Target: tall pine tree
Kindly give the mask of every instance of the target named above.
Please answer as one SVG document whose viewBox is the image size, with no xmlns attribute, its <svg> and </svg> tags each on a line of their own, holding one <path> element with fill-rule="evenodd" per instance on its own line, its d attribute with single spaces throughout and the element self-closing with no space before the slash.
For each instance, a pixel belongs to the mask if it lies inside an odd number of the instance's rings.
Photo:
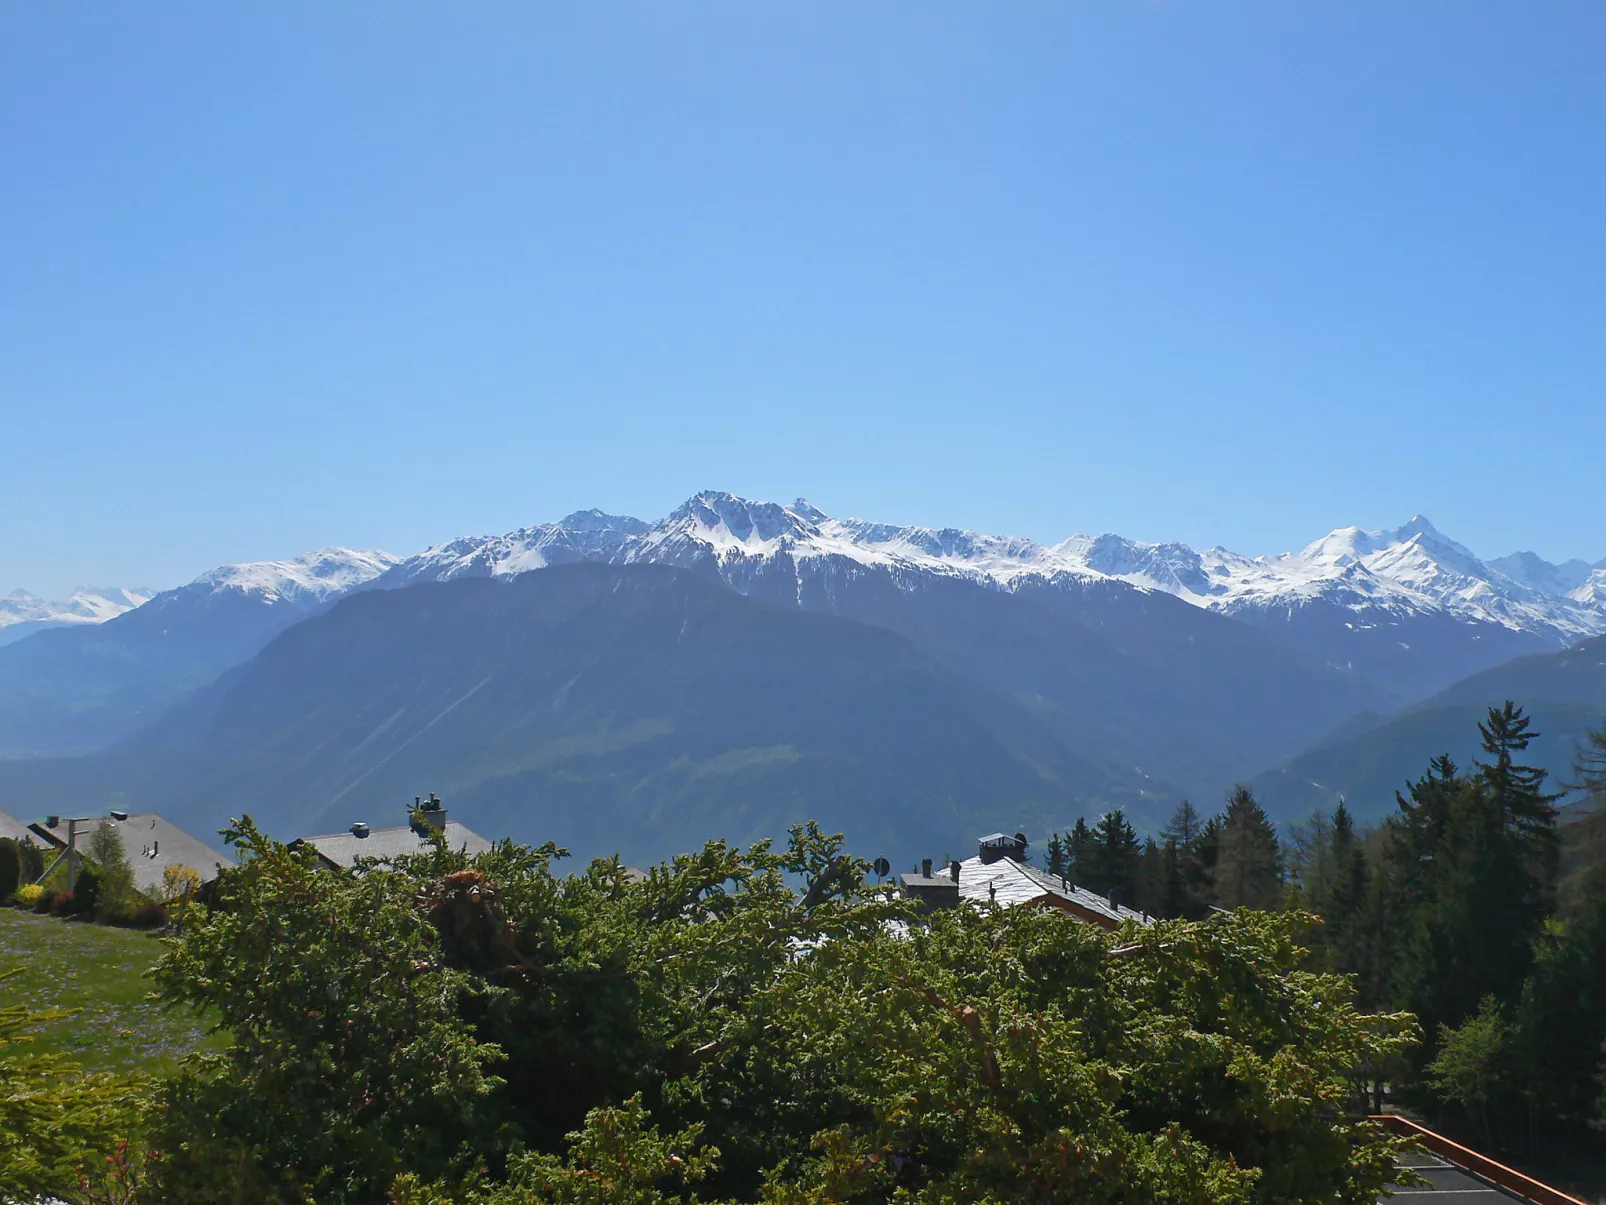
<svg viewBox="0 0 1606 1205">
<path fill-rule="evenodd" d="M 1225 909 L 1239 908 L 1270 909 L 1280 903 L 1282 886 L 1281 853 L 1274 826 L 1248 786 L 1239 783 L 1228 795 L 1226 809 L 1221 821 L 1215 865 L 1210 876 L 1215 905 Z"/>
<path fill-rule="evenodd" d="M 1125 818 L 1123 810 L 1118 808 L 1103 815 L 1092 831 L 1088 851 L 1090 867 L 1085 877 L 1087 886 L 1101 894 L 1112 895 L 1121 902 L 1131 903 L 1137 894 L 1141 847 L 1135 829 Z"/>
</svg>

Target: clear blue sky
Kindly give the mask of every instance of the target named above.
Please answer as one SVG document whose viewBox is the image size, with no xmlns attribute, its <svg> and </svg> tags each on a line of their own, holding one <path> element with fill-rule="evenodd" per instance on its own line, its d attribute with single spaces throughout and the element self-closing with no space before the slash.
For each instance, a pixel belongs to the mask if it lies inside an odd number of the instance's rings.
<svg viewBox="0 0 1606 1205">
<path fill-rule="evenodd" d="M 406 552 L 458 534 L 501 531 L 593 505 L 654 518 L 700 487 L 814 501 L 830 512 L 1057 538 L 1080 530 L 1276 552 L 1342 524 L 1393 525 L 1419 511 L 1485 555 L 1527 546 L 1553 558 L 1606 555 L 1606 15 L 1600 0 L 1477 2 L 643 4 L 17 3 L 0 6 L 0 588 L 178 582 L 211 565 L 340 543 Z"/>
</svg>

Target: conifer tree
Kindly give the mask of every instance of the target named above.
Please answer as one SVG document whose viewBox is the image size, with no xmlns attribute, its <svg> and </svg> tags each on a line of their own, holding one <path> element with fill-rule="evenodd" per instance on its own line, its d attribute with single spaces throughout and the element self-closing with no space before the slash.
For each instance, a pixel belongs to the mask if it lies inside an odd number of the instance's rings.
<svg viewBox="0 0 1606 1205">
<path fill-rule="evenodd" d="M 1138 886 L 1132 905 L 1151 915 L 1164 916 L 1167 876 L 1164 850 L 1151 835 L 1144 840 L 1139 859 Z"/>
<path fill-rule="evenodd" d="M 1120 901 L 1129 903 L 1136 897 L 1141 847 L 1135 829 L 1125 818 L 1123 810 L 1118 808 L 1104 814 L 1091 832 L 1088 855 L 1092 866 L 1087 885 L 1102 894 L 1114 894 Z"/>
<path fill-rule="evenodd" d="M 1586 735 L 1584 744 L 1576 751 L 1574 763 L 1575 780 L 1568 786 L 1584 793 L 1598 803 L 1606 804 L 1606 721 L 1601 727 L 1591 731 Z"/>
<path fill-rule="evenodd" d="M 1582 1130 L 1593 1119 L 1606 1084 L 1606 940 L 1606 864 L 1597 864 L 1586 871 L 1577 894 L 1577 909 L 1567 922 L 1552 921 L 1536 945 L 1535 964 L 1517 1008 L 1515 1044 L 1528 1096 L 1547 1122 L 1558 1121 Z"/>
<path fill-rule="evenodd" d="M 1544 791 L 1547 770 L 1517 763 L 1516 757 L 1542 734 L 1531 730 L 1531 720 L 1509 699 L 1500 709 L 1490 708 L 1487 720 L 1479 725 L 1483 750 L 1494 760 L 1476 763 L 1478 775 L 1497 807 L 1501 825 L 1513 839 L 1527 864 L 1523 876 L 1524 902 L 1529 911 L 1541 916 L 1552 910 L 1559 852 L 1554 803 L 1558 796 Z"/>
<path fill-rule="evenodd" d="M 137 902 L 138 893 L 121 834 L 112 824 L 102 821 L 90 834 L 86 850 L 87 856 L 94 865 L 98 887 L 94 908 L 102 917 L 119 917 L 127 915 Z"/>
<path fill-rule="evenodd" d="M 1556 858 L 1553 799 L 1541 789 L 1546 771 L 1517 763 L 1516 757 L 1535 736 L 1520 709 L 1510 702 L 1491 710 L 1479 729 L 1490 761 L 1477 763 L 1470 774 L 1460 775 L 1447 757 L 1435 758 L 1426 776 L 1413 785 L 1396 821 L 1390 872 L 1401 937 L 1395 973 L 1400 1002 L 1417 1013 L 1429 1038 L 1462 1025 L 1477 1012 L 1486 996 L 1505 1006 L 1516 1000 L 1532 964 L 1534 945 L 1553 901 Z"/>
<path fill-rule="evenodd" d="M 1075 884 L 1086 885 L 1090 873 L 1096 870 L 1093 849 L 1093 836 L 1084 818 L 1079 817 L 1066 838 L 1066 865 L 1068 879 Z"/>
<path fill-rule="evenodd" d="M 1230 790 L 1220 828 L 1218 853 L 1212 875 L 1212 883 L 1215 905 L 1227 909 L 1242 907 L 1266 909 L 1277 906 L 1282 892 L 1281 855 L 1275 828 L 1247 785 L 1241 784 Z"/>
<path fill-rule="evenodd" d="M 1046 848 L 1046 868 L 1049 874 L 1056 877 L 1067 877 L 1069 872 L 1066 843 L 1056 830 L 1051 836 Z"/>
<path fill-rule="evenodd" d="M 1207 913 L 1209 890 L 1205 848 L 1207 827 L 1190 801 L 1184 799 L 1176 808 L 1162 832 L 1162 852 L 1166 886 L 1163 913 L 1168 916 L 1185 916 L 1198 919 Z"/>
<path fill-rule="evenodd" d="M 1183 799 L 1177 806 L 1162 832 L 1163 837 L 1175 841 L 1179 848 L 1186 848 L 1196 844 L 1201 834 L 1203 822 L 1196 808 L 1187 799 Z"/>
</svg>

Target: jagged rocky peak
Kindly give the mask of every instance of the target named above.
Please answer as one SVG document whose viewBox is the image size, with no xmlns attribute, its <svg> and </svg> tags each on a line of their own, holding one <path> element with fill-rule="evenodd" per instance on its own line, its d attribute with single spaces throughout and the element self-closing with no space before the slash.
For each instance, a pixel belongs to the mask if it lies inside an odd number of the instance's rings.
<svg viewBox="0 0 1606 1205">
<path fill-rule="evenodd" d="M 1173 592 L 1179 589 L 1198 594 L 1209 593 L 1211 585 L 1204 570 L 1200 554 L 1180 543 L 1153 544 L 1130 540 L 1110 533 L 1088 541 L 1084 555 L 1088 567 L 1108 576 L 1145 578 L 1161 588 Z"/>
<path fill-rule="evenodd" d="M 819 520 L 809 516 L 822 514 L 809 505 L 806 513 L 778 503 L 753 501 L 723 491 L 705 490 L 694 495 L 674 511 L 660 526 L 666 529 L 694 525 L 708 538 L 722 543 L 727 540 L 742 544 L 771 543 L 786 537 L 811 538 L 820 536 Z"/>
<path fill-rule="evenodd" d="M 629 535 L 639 535 L 649 530 L 650 524 L 631 516 L 615 515 L 594 508 L 588 510 L 576 511 L 564 517 L 556 526 L 572 532 L 599 533 L 621 533 Z"/>
</svg>

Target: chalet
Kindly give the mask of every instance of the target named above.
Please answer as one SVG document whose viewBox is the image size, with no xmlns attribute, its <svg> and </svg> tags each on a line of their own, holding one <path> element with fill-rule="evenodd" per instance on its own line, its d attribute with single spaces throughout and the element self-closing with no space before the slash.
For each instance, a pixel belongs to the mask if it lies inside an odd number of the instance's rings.
<svg viewBox="0 0 1606 1205">
<path fill-rule="evenodd" d="M 971 905 L 1052 907 L 1111 931 L 1127 920 L 1146 925 L 1152 920 L 1145 913 L 1123 906 L 1118 899 L 1104 896 L 1032 866 L 1025 857 L 1028 844 L 1025 835 L 994 833 L 979 839 L 977 856 L 934 870 L 931 859 L 924 860 L 919 872 L 899 876 L 901 894 L 935 908 L 956 907 L 961 901 Z"/>
<path fill-rule="evenodd" d="M 492 848 L 492 843 L 458 822 L 450 820 L 440 800 L 432 795 L 428 799 L 416 798 L 413 811 L 416 821 L 409 824 L 375 828 L 362 821 L 355 822 L 346 830 L 338 833 L 300 838 L 290 843 L 291 848 L 312 847 L 323 862 L 333 868 L 349 868 L 360 858 L 392 858 L 425 852 L 436 833 L 443 833 L 448 849 L 465 851 L 471 855 L 486 852 Z"/>
<path fill-rule="evenodd" d="M 195 871 L 203 883 L 214 879 L 221 869 L 234 866 L 232 860 L 155 813 L 115 813 L 105 819 L 122 837 L 124 853 L 132 867 L 135 886 L 142 892 L 159 897 L 163 890 L 165 872 L 170 867 L 186 867 Z M 55 816 L 28 825 L 28 833 L 49 852 L 59 853 L 67 847 L 67 818 Z M 81 855 L 96 821 L 87 825 L 80 822 L 77 829 L 76 849 Z"/>
</svg>

